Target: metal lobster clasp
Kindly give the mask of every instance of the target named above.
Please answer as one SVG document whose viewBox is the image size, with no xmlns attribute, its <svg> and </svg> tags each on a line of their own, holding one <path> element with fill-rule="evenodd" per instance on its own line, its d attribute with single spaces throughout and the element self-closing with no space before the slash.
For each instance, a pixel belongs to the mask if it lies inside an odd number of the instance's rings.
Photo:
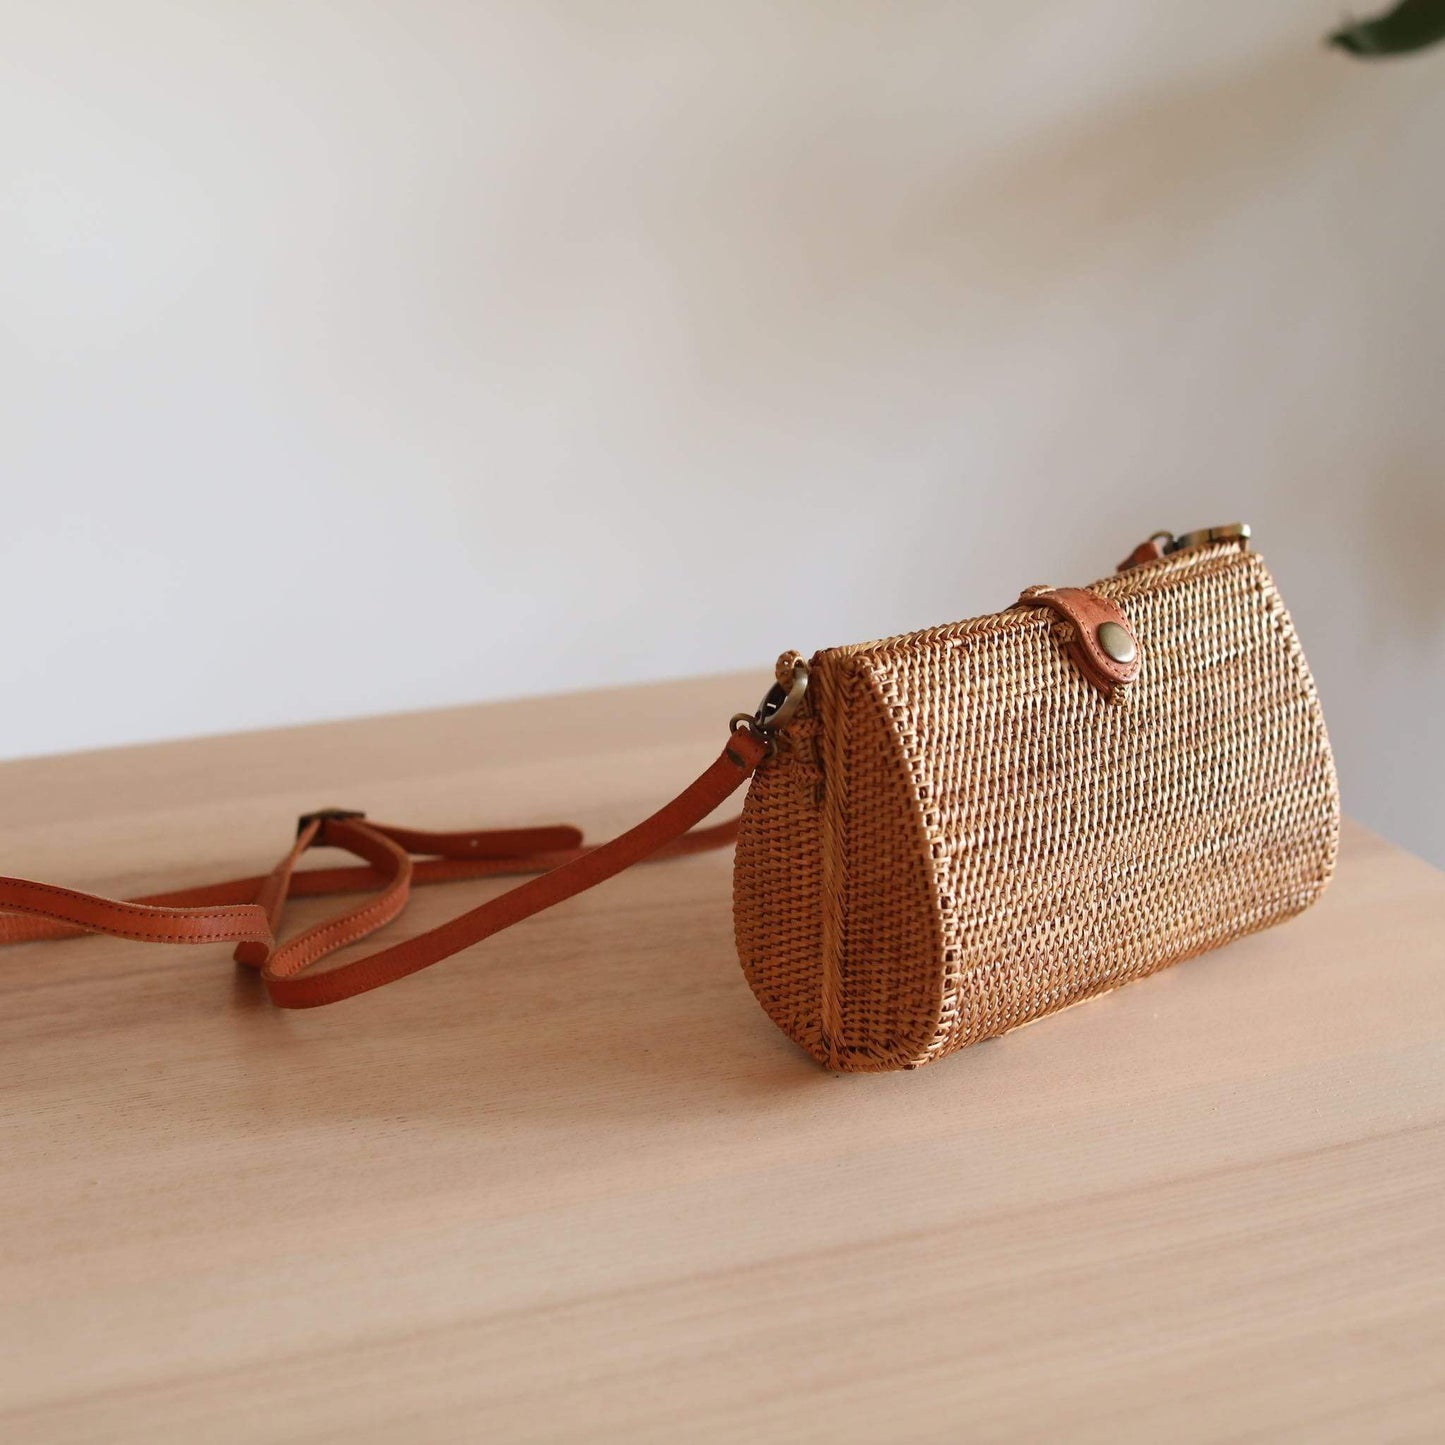
<svg viewBox="0 0 1445 1445">
<path fill-rule="evenodd" d="M 809 665 L 799 654 L 792 654 L 791 674 L 786 682 L 780 679 L 766 693 L 754 713 L 738 713 L 731 718 L 730 727 L 733 732 L 745 727 L 768 745 L 770 756 L 776 749 L 776 733 L 790 721 L 800 707 L 807 690 L 809 679 Z M 781 665 L 778 672 L 783 673 Z"/>
</svg>

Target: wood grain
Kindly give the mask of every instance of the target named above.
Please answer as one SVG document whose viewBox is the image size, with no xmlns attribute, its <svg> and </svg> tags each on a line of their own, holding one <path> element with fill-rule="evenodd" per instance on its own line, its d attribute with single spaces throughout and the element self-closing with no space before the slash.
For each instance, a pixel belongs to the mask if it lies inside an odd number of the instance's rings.
<svg viewBox="0 0 1445 1445">
<path fill-rule="evenodd" d="M 752 1000 L 732 957 L 726 856 L 649 865 L 394 988 L 314 1013 L 275 1012 L 221 949 L 162 950 L 97 938 L 0 952 L 0 1434 L 6 1441 L 1191 1440 L 1440 1439 L 1445 1417 L 1445 879 L 1425 864 L 1351 826 L 1336 881 L 1321 905 L 1296 921 L 914 1074 L 833 1078 L 776 1033 Z M 266 866 L 304 808 L 339 803 L 424 827 L 576 820 L 600 836 L 663 800 L 712 756 L 724 720 L 767 682 L 745 676 L 19 763 L 0 768 L 0 870 L 127 892 Z M 426 927 L 503 884 L 427 889 L 397 930 Z"/>
</svg>

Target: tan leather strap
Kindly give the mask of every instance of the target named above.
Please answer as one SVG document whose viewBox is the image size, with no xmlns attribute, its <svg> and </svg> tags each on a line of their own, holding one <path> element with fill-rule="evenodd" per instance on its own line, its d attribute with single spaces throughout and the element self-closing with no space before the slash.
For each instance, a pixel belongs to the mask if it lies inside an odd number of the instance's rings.
<svg viewBox="0 0 1445 1445">
<path fill-rule="evenodd" d="M 187 943 L 235 942 L 236 961 L 260 969 L 271 999 L 282 1007 L 303 1008 L 335 1002 L 414 973 L 652 856 L 672 856 L 725 845 L 736 836 L 736 820 L 702 829 L 694 827 L 747 779 L 766 755 L 768 743 L 746 728 L 734 732 L 714 763 L 676 798 L 631 830 L 594 849 L 583 845 L 581 832 L 569 826 L 439 834 L 372 822 L 359 814 L 332 809 L 302 817 L 294 844 L 270 874 L 120 901 L 17 878 L 0 878 L 0 945 L 99 932 L 150 942 Z M 325 971 L 307 972 L 319 959 L 384 927 L 404 909 L 413 885 L 528 871 L 541 875 L 415 938 Z M 369 899 L 277 945 L 276 939 L 285 902 L 292 896 L 368 891 Z M 296 871 L 303 853 L 316 846 L 338 846 L 363 860 L 366 866 Z"/>
</svg>

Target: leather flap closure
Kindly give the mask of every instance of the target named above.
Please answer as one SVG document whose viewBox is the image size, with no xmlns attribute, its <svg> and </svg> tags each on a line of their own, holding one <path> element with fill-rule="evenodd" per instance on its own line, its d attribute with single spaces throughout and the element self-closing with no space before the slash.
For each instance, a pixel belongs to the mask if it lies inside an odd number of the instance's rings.
<svg viewBox="0 0 1445 1445">
<path fill-rule="evenodd" d="M 1137 676 L 1141 658 L 1139 643 L 1127 618 L 1115 602 L 1085 588 L 1029 588 L 1018 599 L 1022 605 L 1048 607 L 1070 624 L 1069 652 L 1086 679 L 1109 697 L 1118 686 L 1129 683 Z"/>
</svg>

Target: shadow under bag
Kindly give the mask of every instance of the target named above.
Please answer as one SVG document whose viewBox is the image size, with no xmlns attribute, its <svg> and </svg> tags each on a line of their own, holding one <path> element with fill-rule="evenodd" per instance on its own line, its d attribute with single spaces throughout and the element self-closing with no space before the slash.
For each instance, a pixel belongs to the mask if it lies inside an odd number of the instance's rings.
<svg viewBox="0 0 1445 1445">
<path fill-rule="evenodd" d="M 857 1072 L 912 1068 L 1294 915 L 1318 897 L 1333 871 L 1339 832 L 1338 785 L 1316 690 L 1287 611 L 1243 524 L 1143 542 L 1113 575 L 1086 588 L 1029 587 L 1007 611 L 882 641 L 780 657 L 776 684 L 755 713 L 734 716 L 722 753 L 685 791 L 635 828 L 594 848 L 571 826 L 439 833 L 376 823 L 351 810 L 325 809 L 301 818 L 294 845 L 269 874 L 122 901 L 16 878 L 0 878 L 0 944 L 101 932 L 154 943 L 234 943 L 236 961 L 258 968 L 275 1003 L 292 1009 L 333 1003 L 407 976 L 644 860 L 737 842 L 733 895 L 737 949 L 749 984 L 772 1020 L 828 1068 Z M 539 875 L 429 931 L 364 956 L 315 965 L 395 919 L 414 885 L 520 872 Z M 278 943 L 287 898 L 328 893 L 366 893 L 365 901 Z M 297 863 L 314 846 L 340 847 L 362 859 L 361 866 L 300 870 Z M 695 827 L 749 778 L 752 782 L 739 821 Z"/>
</svg>

